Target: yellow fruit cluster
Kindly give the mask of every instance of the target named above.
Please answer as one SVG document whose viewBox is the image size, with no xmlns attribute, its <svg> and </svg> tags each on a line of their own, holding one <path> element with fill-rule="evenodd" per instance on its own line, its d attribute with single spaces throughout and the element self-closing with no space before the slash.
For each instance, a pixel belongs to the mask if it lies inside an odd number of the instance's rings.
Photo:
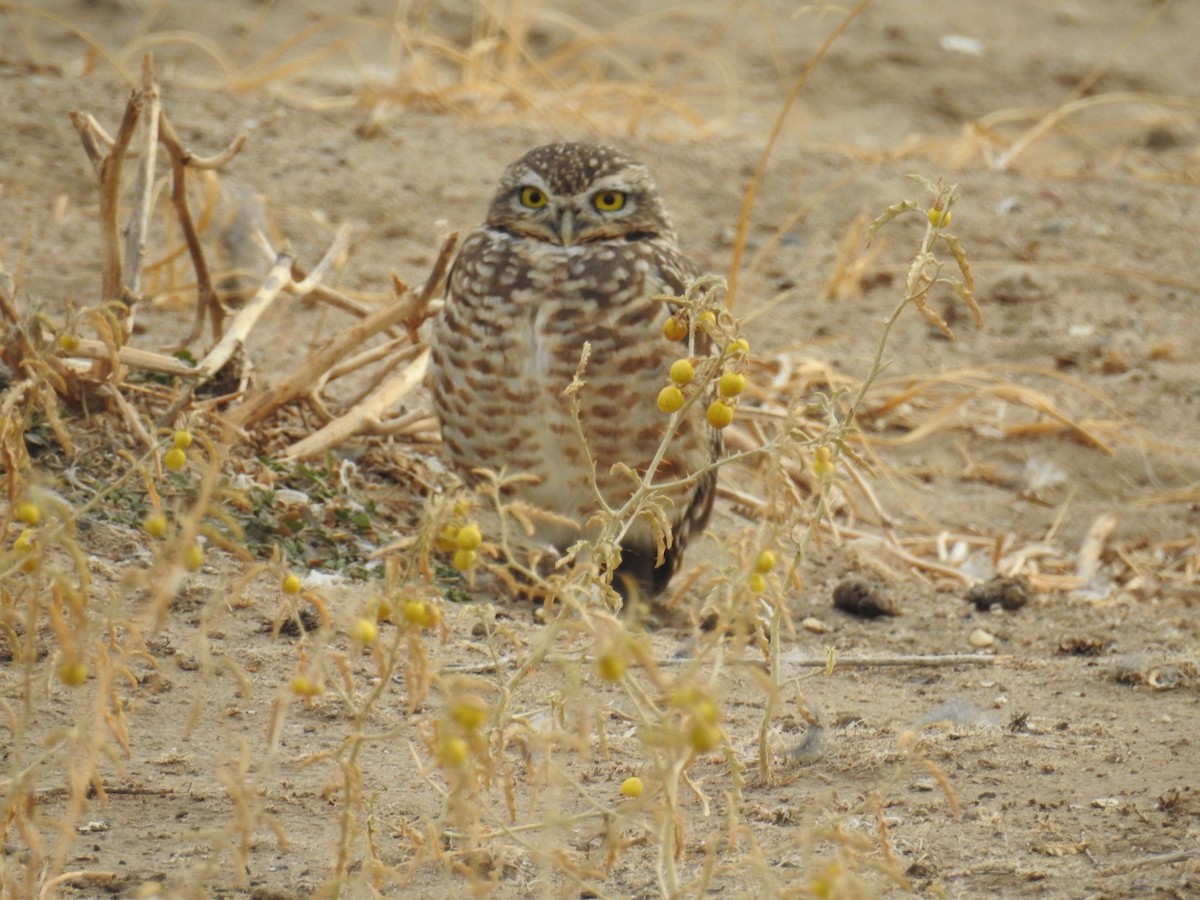
<svg viewBox="0 0 1200 900">
<path fill-rule="evenodd" d="M 188 461 L 186 452 L 193 440 L 192 432 L 185 430 L 177 430 L 172 436 L 172 446 L 164 456 L 163 461 L 168 470 L 175 472 L 182 470 Z"/>
<path fill-rule="evenodd" d="M 737 398 L 746 388 L 746 377 L 739 371 L 728 367 L 721 375 L 717 383 L 717 396 L 709 405 L 706 411 L 706 419 L 713 428 L 724 429 L 732 423 Z M 657 405 L 660 411 L 666 414 L 674 414 L 683 408 L 686 400 L 684 388 L 692 384 L 696 376 L 695 364 L 690 359 L 680 358 L 671 363 L 668 372 L 669 384 L 662 388 L 657 397 Z M 739 362 L 744 359 L 749 350 L 749 344 L 743 339 L 737 339 L 728 346 L 730 359 L 737 358 Z M 705 316 L 710 316 L 714 325 L 716 320 L 709 311 L 699 317 L 702 323 Z"/>
<path fill-rule="evenodd" d="M 478 562 L 478 551 L 484 542 L 481 528 L 473 521 L 462 525 L 447 523 L 436 537 L 435 544 L 442 552 L 452 553 L 452 564 L 459 572 L 467 572 L 475 568 Z"/>
<path fill-rule="evenodd" d="M 426 601 L 414 600 L 405 601 L 403 609 L 404 620 L 409 625 L 417 628 L 426 629 L 435 627 L 440 621 L 440 611 L 437 606 Z"/>
<path fill-rule="evenodd" d="M 678 688 L 672 692 L 669 698 L 670 705 L 683 713 L 682 727 L 687 741 L 692 750 L 697 753 L 710 752 L 719 746 L 723 735 L 719 724 L 720 711 L 716 703 L 706 691 L 693 685 Z"/>
<path fill-rule="evenodd" d="M 774 569 L 777 564 L 777 558 L 774 552 L 769 549 L 763 549 L 755 560 L 754 570 L 747 579 L 747 585 L 752 594 L 761 594 L 766 590 L 767 584 L 765 576 Z"/>
<path fill-rule="evenodd" d="M 463 770 L 469 762 L 472 748 L 478 753 L 485 753 L 484 742 L 481 732 L 491 716 L 491 708 L 483 698 L 473 694 L 452 697 L 446 708 L 446 718 L 440 730 L 437 753 L 439 762 L 444 769 Z"/>
</svg>

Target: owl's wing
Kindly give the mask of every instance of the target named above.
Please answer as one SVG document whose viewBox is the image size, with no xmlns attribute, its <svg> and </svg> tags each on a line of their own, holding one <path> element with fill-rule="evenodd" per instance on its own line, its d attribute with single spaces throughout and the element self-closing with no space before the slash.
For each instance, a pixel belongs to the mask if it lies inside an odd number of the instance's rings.
<svg viewBox="0 0 1200 900">
<path fill-rule="evenodd" d="M 699 268 L 676 248 L 673 243 L 659 242 L 657 248 L 657 275 L 662 284 L 662 292 L 682 297 L 693 281 L 702 274 Z"/>
</svg>

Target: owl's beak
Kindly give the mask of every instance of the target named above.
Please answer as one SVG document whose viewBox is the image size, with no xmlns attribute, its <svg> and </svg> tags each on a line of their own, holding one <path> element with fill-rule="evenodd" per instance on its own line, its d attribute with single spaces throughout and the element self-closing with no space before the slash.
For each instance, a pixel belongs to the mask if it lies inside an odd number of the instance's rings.
<svg viewBox="0 0 1200 900">
<path fill-rule="evenodd" d="M 576 235 L 575 227 L 574 210 L 569 207 L 564 207 L 561 212 L 558 221 L 558 235 L 563 246 L 567 247 L 571 246 Z"/>
</svg>

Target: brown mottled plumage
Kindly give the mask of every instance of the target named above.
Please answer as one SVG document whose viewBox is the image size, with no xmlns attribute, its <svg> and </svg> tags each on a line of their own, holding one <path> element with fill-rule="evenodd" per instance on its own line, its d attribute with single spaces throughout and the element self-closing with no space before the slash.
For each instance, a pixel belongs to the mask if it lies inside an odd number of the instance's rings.
<svg viewBox="0 0 1200 900">
<path fill-rule="evenodd" d="M 674 229 L 647 168 L 612 148 L 563 142 L 534 149 L 506 169 L 484 224 L 467 237 L 450 272 L 444 313 L 434 322 L 430 382 L 448 457 L 464 478 L 476 467 L 535 475 L 539 481 L 520 487 L 520 496 L 531 504 L 574 520 L 579 527 L 542 523 L 537 536 L 563 550 L 577 540 L 596 509 L 584 453 L 563 392 L 575 375 L 584 341 L 592 343 L 581 399 L 583 429 L 595 461 L 598 486 L 611 507 L 618 507 L 633 493 L 632 479 L 609 470 L 618 461 L 644 473 L 659 446 L 669 419 L 655 405 L 668 365 L 681 349 L 662 338 L 661 327 L 670 310 L 655 296 L 682 293 L 698 271 L 677 249 Z M 649 524 L 637 521 L 623 540 L 621 571 L 632 575 L 646 594 L 659 594 L 677 568 L 689 534 L 704 527 L 711 509 L 716 476 L 712 472 L 697 483 L 670 492 L 668 508 L 674 539 L 662 566 L 656 568 L 656 544 Z M 675 481 L 711 462 L 716 447 L 701 404 L 693 405 L 694 414 L 681 424 L 654 481 Z"/>
</svg>

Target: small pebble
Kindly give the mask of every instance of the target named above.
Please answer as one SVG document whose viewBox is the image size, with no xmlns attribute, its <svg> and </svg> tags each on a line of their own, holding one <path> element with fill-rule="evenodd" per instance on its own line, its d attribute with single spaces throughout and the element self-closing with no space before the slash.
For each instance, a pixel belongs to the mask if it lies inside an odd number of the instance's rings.
<svg viewBox="0 0 1200 900">
<path fill-rule="evenodd" d="M 977 649 L 982 649 L 990 647 L 994 645 L 996 639 L 992 634 L 983 629 L 975 629 L 968 637 L 968 643 L 973 647 Z"/>
<path fill-rule="evenodd" d="M 825 623 L 814 617 L 807 617 L 801 622 L 801 626 L 806 630 L 815 634 L 823 634 L 830 632 L 830 627 Z"/>
</svg>

